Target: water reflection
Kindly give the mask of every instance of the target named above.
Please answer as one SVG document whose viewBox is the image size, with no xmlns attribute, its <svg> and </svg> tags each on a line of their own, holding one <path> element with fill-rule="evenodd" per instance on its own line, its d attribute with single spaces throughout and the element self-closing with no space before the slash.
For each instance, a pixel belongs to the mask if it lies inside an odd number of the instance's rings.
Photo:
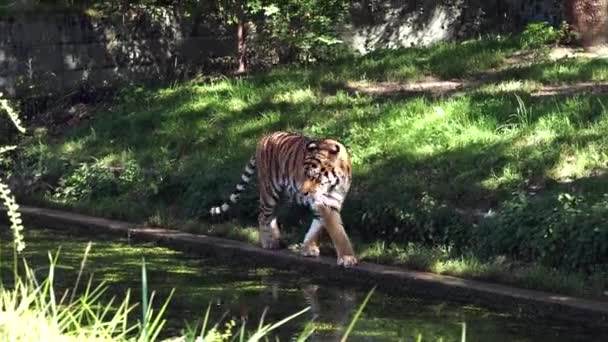
<svg viewBox="0 0 608 342">
<path fill-rule="evenodd" d="M 301 331 L 308 322 L 313 321 L 316 329 L 310 341 L 338 341 L 369 289 L 347 284 L 330 283 L 313 275 L 267 268 L 250 268 L 236 262 L 228 264 L 221 260 L 192 258 L 177 252 L 149 245 L 129 245 L 108 237 L 96 236 L 84 280 L 93 275 L 95 282 L 108 281 L 114 296 L 121 298 L 127 289 L 133 289 L 132 298 L 139 298 L 141 258 L 145 257 L 148 268 L 148 280 L 151 288 L 157 291 L 159 299 L 164 299 L 173 288 L 177 289 L 168 309 L 168 335 L 178 334 L 185 326 L 201 320 L 210 302 L 212 304 L 210 321 L 214 323 L 223 318 L 246 323 L 249 328 L 256 327 L 266 308 L 265 322 L 276 322 L 310 305 L 310 311 L 276 331 L 281 341 L 289 340 L 293 335 Z M 460 341 L 462 324 L 466 323 L 467 341 L 537 341 L 545 338 L 554 341 L 595 341 L 608 332 L 605 328 L 586 330 L 575 325 L 549 323 L 511 313 L 488 310 L 479 307 L 406 296 L 394 296 L 376 291 L 356 325 L 349 341 L 415 341 L 420 334 L 423 341 Z M 67 288 L 74 284 L 75 274 L 89 238 L 63 235 L 53 231 L 29 230 L 26 235 L 28 246 L 25 255 L 32 265 L 48 265 L 47 250 L 55 251 L 61 244 L 60 266 L 65 267 L 57 270 L 57 286 Z M 3 260 L 7 260 L 9 249 L 2 246 Z M 6 229 L 0 227 L 3 233 L 2 244 L 7 244 Z"/>
</svg>

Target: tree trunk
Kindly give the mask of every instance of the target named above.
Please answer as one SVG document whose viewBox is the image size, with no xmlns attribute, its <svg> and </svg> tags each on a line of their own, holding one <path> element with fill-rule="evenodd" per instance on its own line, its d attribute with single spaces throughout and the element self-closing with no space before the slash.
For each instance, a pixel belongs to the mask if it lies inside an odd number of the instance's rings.
<svg viewBox="0 0 608 342">
<path fill-rule="evenodd" d="M 247 24 L 245 20 L 241 19 L 240 18 L 237 28 L 238 52 L 238 65 L 237 74 L 244 73 L 247 71 L 247 47 L 246 43 L 247 39 Z"/>
<path fill-rule="evenodd" d="M 603 44 L 608 43 L 608 0 L 565 0 L 565 17 L 567 21 L 571 26 L 574 31 L 578 33 L 580 42 L 583 47 L 587 48 Z"/>
</svg>

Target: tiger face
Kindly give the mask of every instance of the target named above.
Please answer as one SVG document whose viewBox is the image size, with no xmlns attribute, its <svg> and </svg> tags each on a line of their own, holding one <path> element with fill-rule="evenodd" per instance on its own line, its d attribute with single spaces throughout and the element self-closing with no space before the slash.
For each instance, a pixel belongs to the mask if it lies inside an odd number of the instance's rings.
<svg viewBox="0 0 608 342">
<path fill-rule="evenodd" d="M 324 139 L 320 140 L 313 140 L 306 145 L 306 153 L 304 161 L 304 180 L 301 188 L 301 192 L 306 195 L 321 192 L 327 192 L 331 186 L 335 186 L 345 171 L 341 169 L 346 162 L 344 159 L 345 149 L 343 145 L 336 141 L 331 139 Z"/>
</svg>

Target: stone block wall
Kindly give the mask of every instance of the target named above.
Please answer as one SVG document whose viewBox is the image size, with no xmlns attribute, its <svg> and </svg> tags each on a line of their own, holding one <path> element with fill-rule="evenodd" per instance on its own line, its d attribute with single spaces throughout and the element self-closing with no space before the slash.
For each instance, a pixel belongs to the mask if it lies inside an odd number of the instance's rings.
<svg viewBox="0 0 608 342">
<path fill-rule="evenodd" d="M 219 59 L 230 59 L 236 47 L 234 29 L 222 25 L 210 15 L 188 18 L 176 7 L 134 7 L 123 13 L 88 13 L 84 11 L 4 13 L 0 18 L 0 91 L 11 97 L 45 96 L 68 93 L 82 86 L 104 86 L 139 80 L 171 79 L 194 70 L 200 69 Z"/>
<path fill-rule="evenodd" d="M 230 60 L 234 58 L 236 46 L 236 28 L 223 26 L 215 17 L 212 9 L 203 9 L 190 17 L 178 6 L 132 6 L 126 11 L 105 12 L 83 11 L 59 11 L 1 12 L 0 17 L 0 91 L 11 97 L 24 98 L 67 94 L 82 87 L 119 85 L 139 80 L 175 79 L 195 71 L 216 71 L 217 60 Z M 349 46 L 362 53 L 381 48 L 392 48 L 428 45 L 440 41 L 473 37 L 487 33 L 519 31 L 530 21 L 544 20 L 558 26 L 562 19 L 562 1 L 558 0 L 353 0 L 350 23 L 344 27 L 342 35 Z"/>
</svg>

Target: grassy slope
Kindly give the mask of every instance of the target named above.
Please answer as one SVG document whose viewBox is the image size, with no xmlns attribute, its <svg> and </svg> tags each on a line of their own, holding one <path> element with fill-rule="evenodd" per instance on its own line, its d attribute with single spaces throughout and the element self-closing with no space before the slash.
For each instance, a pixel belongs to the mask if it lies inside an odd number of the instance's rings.
<svg viewBox="0 0 608 342">
<path fill-rule="evenodd" d="M 605 269 L 591 280 L 578 273 L 566 275 L 570 269 L 565 263 L 522 254 L 521 251 L 506 256 L 507 260 L 539 261 L 563 269 L 563 273 L 536 265 L 522 267 L 504 259 L 504 251 L 486 247 L 485 258 L 469 250 L 471 232 L 477 232 L 475 211 L 496 210 L 516 194 L 553 207 L 561 193 L 594 202 L 608 192 L 608 179 L 603 174 L 608 164 L 608 95 L 563 95 L 558 97 L 534 95 L 542 86 L 587 81 L 608 81 L 608 60 L 577 58 L 558 62 L 536 56 L 531 64 L 511 65 L 510 58 L 518 47 L 509 41 L 483 40 L 463 44 L 441 44 L 428 49 L 380 51 L 362 58 L 346 59 L 330 67 L 287 67 L 241 79 L 189 83 L 150 89 L 148 86 L 124 90 L 111 111 L 98 112 L 92 121 L 72 130 L 59 139 L 49 137 L 41 131 L 29 138 L 19 172 L 44 174 L 44 179 L 57 188 L 45 194 L 38 194 L 44 201 L 78 208 L 96 214 L 163 224 L 195 218 L 227 196 L 261 134 L 279 129 L 300 131 L 317 136 L 335 136 L 349 147 L 354 157 L 355 182 L 344 214 L 360 253 L 370 260 L 401 264 L 420 269 L 514 283 L 564 292 L 598 295 L 608 283 Z M 439 96 L 421 93 L 389 93 L 381 96 L 348 90 L 353 83 L 373 85 L 375 81 L 403 82 L 432 78 L 441 79 L 476 77 L 492 71 L 492 77 L 463 93 L 450 93 Z M 252 229 L 227 229 L 228 226 L 192 223 L 186 225 L 193 230 L 253 239 Z M 243 198 L 234 223 L 243 226 L 255 225 L 255 190 Z M 418 243 L 430 243 L 441 247 L 429 250 Z M 293 239 L 300 239 L 303 229 L 292 234 Z"/>
</svg>

